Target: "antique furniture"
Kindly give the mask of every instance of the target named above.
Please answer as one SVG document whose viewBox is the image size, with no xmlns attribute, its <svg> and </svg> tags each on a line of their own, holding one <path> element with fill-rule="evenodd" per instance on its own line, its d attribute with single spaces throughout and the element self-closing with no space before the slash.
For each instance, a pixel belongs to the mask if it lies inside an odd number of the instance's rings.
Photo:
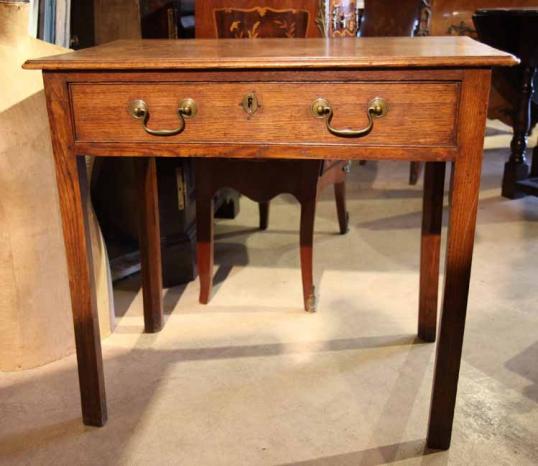
<svg viewBox="0 0 538 466">
<path fill-rule="evenodd" d="M 190 17 L 193 24 L 194 0 L 142 0 L 134 2 L 125 0 L 111 2 L 96 0 L 94 6 L 90 1 L 91 11 L 86 11 L 88 2 L 72 2 L 72 32 L 77 49 L 121 39 L 148 38 L 164 38 L 175 39 L 192 36 L 195 27 L 185 28 L 184 23 Z M 91 180 L 91 197 L 105 240 L 110 259 L 113 279 L 118 280 L 140 270 L 140 259 L 138 239 L 138 217 L 136 209 L 129 208 L 136 200 L 136 172 L 132 159 L 99 158 L 94 165 Z M 159 192 L 163 285 L 169 287 L 188 282 L 196 278 L 196 224 L 194 190 L 194 172 L 190 159 L 159 159 L 156 166 Z M 223 213 L 224 196 L 219 196 L 215 203 L 219 215 Z"/>
<path fill-rule="evenodd" d="M 322 189 L 329 184 L 333 184 L 341 235 L 347 232 L 348 215 L 345 206 L 345 177 L 348 165 L 343 161 L 326 162 L 315 159 L 298 161 L 201 159 L 196 162 L 196 182 L 197 261 L 200 284 L 199 303 L 207 304 L 210 298 L 213 278 L 214 241 L 213 228 L 213 197 L 222 188 L 232 188 L 259 203 L 260 229 L 268 228 L 269 204 L 272 198 L 283 193 L 292 193 L 301 205 L 300 235 L 300 254 L 304 309 L 310 313 L 316 310 L 316 297 L 313 276 L 313 241 L 316 200 Z M 324 10 L 319 8 L 322 3 L 316 0 L 290 0 L 284 5 L 281 0 L 209 0 L 196 4 L 196 37 L 226 39 L 289 38 L 319 37 L 327 33 L 320 23 L 315 21 Z M 264 103 L 256 92 L 248 92 L 240 103 L 245 112 L 246 117 L 256 119 L 258 112 L 264 112 Z"/>
<path fill-rule="evenodd" d="M 326 20 L 320 21 L 323 11 L 323 1 L 317 0 L 205 0 L 196 2 L 195 10 L 196 38 L 244 38 L 277 37 L 283 38 L 298 37 L 321 37 L 325 35 L 324 25 Z"/>
<path fill-rule="evenodd" d="M 304 310 L 313 313 L 316 309 L 316 297 L 313 276 L 313 241 L 315 212 L 318 195 L 328 185 L 333 184 L 340 232 L 344 235 L 348 230 L 348 217 L 345 200 L 345 185 L 346 169 L 345 162 L 338 161 L 310 160 L 249 160 L 200 158 L 195 162 L 196 184 L 196 205 L 198 261 L 198 270 L 200 282 L 200 302 L 204 304 L 208 303 L 212 287 L 214 246 L 213 245 L 213 197 L 218 190 L 224 187 L 231 187 L 259 203 L 260 221 L 260 229 L 265 230 L 268 226 L 269 201 L 278 194 L 287 193 L 294 195 L 301 205 L 300 228 L 300 255 Z"/>
<path fill-rule="evenodd" d="M 424 35 L 419 29 L 420 23 L 419 21 L 421 12 L 422 0 L 365 0 L 360 26 L 358 33 L 359 37 L 392 36 L 405 36 Z M 419 178 L 423 166 L 420 162 L 413 161 L 410 165 L 409 184 L 415 185 Z"/>
<path fill-rule="evenodd" d="M 427 33 L 435 36 L 448 35 L 466 35 L 476 38 L 476 31 L 473 21 L 473 15 L 476 10 L 487 8 L 517 8 L 538 6 L 538 0 L 421 0 L 423 7 L 423 28 Z"/>
<path fill-rule="evenodd" d="M 538 7 L 538 0 L 421 0 L 423 6 L 421 12 L 421 30 L 426 35 L 430 34 L 435 36 L 446 35 L 466 35 L 474 38 L 478 38 L 473 19 L 473 14 L 477 9 L 506 8 L 519 8 Z M 493 85 L 491 89 L 488 111 L 488 118 L 501 120 L 512 127 L 513 104 L 519 90 L 514 88 L 514 83 L 521 79 L 510 80 L 507 73 L 496 70 L 493 74 Z M 498 33 L 503 34 L 501 27 Z"/>
<path fill-rule="evenodd" d="M 538 96 L 535 92 L 535 84 L 538 79 L 538 7 L 534 8 L 506 8 L 478 10 L 473 18 L 481 41 L 500 49 L 505 50 L 517 56 L 522 61 L 519 66 L 507 70 L 503 69 L 495 70 L 493 83 L 494 87 L 512 103 L 511 121 L 514 132 L 511 144 L 511 154 L 505 166 L 502 184 L 502 195 L 510 199 L 520 198 L 527 194 L 538 195 L 538 143 L 535 148 L 530 173 L 526 157 L 527 143 L 527 135 L 538 119 Z"/>
<path fill-rule="evenodd" d="M 441 217 L 446 162 L 452 162 L 445 281 L 427 441 L 430 448 L 449 448 L 462 347 L 474 238 L 486 112 L 492 67 L 518 63 L 514 57 L 467 38 L 452 37 L 426 38 L 365 38 L 357 40 L 304 39 L 157 41 L 120 41 L 59 56 L 27 61 L 26 69 L 43 69 L 63 223 L 75 328 L 83 420 L 88 425 L 102 426 L 107 418 L 99 327 L 96 315 L 86 207 L 88 185 L 83 154 L 94 156 L 136 157 L 144 183 L 140 186 L 145 252 L 142 271 L 146 331 L 155 332 L 163 326 L 159 266 L 158 209 L 155 185 L 155 157 L 222 157 L 269 159 L 277 158 L 296 159 L 324 158 L 417 160 L 426 161 L 420 269 L 418 335 L 429 342 L 436 338 L 436 325 Z M 264 110 L 249 118 L 238 103 L 253 89 L 263 100 Z"/>
</svg>

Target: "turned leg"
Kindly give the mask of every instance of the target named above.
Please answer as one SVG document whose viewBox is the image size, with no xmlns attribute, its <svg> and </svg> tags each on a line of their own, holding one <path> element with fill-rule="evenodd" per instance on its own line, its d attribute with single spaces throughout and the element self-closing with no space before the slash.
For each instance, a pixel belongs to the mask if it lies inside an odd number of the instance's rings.
<svg viewBox="0 0 538 466">
<path fill-rule="evenodd" d="M 440 449 L 447 449 L 450 445 L 460 366 L 473 250 L 481 168 L 484 132 L 491 73 L 487 70 L 465 70 L 462 84 L 461 109 L 458 123 L 459 129 L 459 152 L 453 165 L 451 184 L 444 292 L 434 374 L 427 443 L 429 448 Z"/>
<path fill-rule="evenodd" d="M 316 304 L 315 289 L 313 281 L 313 241 L 316 198 L 301 201 L 300 247 L 300 253 L 304 306 L 306 312 L 315 312 L 316 308 Z"/>
<path fill-rule="evenodd" d="M 412 162 L 410 163 L 409 184 L 412 185 L 416 185 L 420 176 L 422 170 L 423 164 L 420 162 Z"/>
<path fill-rule="evenodd" d="M 339 223 L 340 233 L 344 234 L 348 232 L 349 215 L 346 209 L 346 190 L 345 181 L 334 183 L 334 191 L 337 209 L 338 221 Z"/>
<path fill-rule="evenodd" d="M 530 174 L 531 177 L 538 177 L 538 141 L 537 143 L 533 150 L 532 162 Z"/>
<path fill-rule="evenodd" d="M 259 226 L 260 230 L 265 230 L 268 228 L 269 210 L 269 208 L 270 204 L 268 200 L 267 202 L 260 202 L 258 203 L 259 209 Z"/>
<path fill-rule="evenodd" d="M 423 341 L 434 342 L 436 337 L 438 294 L 440 247 L 444 190 L 445 170 L 445 162 L 427 162 L 425 167 L 424 182 L 422 227 L 421 236 L 420 271 L 419 308 L 418 335 Z"/>
<path fill-rule="evenodd" d="M 509 160 L 505 163 L 502 185 L 502 196 L 512 199 L 520 198 L 525 196 L 516 186 L 517 182 L 527 178 L 529 174 L 529 168 L 526 157 L 527 141 L 527 136 L 530 126 L 531 99 L 533 91 L 533 80 L 536 69 L 535 67 L 523 66 L 522 73 L 520 95 L 514 114 L 514 121 L 513 128 L 514 132 L 511 144 L 511 152 Z"/>
<path fill-rule="evenodd" d="M 135 159 L 137 175 L 139 215 L 139 245 L 140 251 L 145 330 L 148 333 L 158 332 L 163 326 L 162 270 L 161 259 L 159 214 L 157 182 L 156 163 L 155 157 Z"/>
<path fill-rule="evenodd" d="M 207 197 L 198 196 L 196 202 L 197 241 L 197 259 L 200 287 L 199 302 L 202 304 L 207 304 L 211 294 L 213 275 L 214 249 L 213 214 L 213 196 Z"/>
</svg>

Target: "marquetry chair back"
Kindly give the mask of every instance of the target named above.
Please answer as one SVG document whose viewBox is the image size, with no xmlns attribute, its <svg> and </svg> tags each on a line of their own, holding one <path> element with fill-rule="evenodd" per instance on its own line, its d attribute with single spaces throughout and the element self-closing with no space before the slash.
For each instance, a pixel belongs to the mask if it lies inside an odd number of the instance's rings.
<svg viewBox="0 0 538 466">
<path fill-rule="evenodd" d="M 323 22 L 318 20 L 320 13 L 320 0 L 200 0 L 196 2 L 195 13 L 196 38 L 273 38 L 277 37 L 288 38 L 321 37 L 323 33 Z"/>
</svg>

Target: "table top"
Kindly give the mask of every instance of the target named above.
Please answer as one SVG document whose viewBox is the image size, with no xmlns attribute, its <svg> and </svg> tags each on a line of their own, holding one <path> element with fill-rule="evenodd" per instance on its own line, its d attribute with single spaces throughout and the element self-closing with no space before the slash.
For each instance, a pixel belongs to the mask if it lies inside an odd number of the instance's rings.
<svg viewBox="0 0 538 466">
<path fill-rule="evenodd" d="M 55 56 L 29 60 L 24 65 L 24 69 L 63 70 L 156 70 L 263 69 L 328 69 L 407 68 L 447 67 L 456 68 L 503 66 L 517 65 L 518 61 L 514 56 L 468 38 L 469 37 L 381 37 L 334 39 L 260 39 L 248 40 L 226 39 L 164 40 L 120 40 L 99 46 Z"/>
</svg>

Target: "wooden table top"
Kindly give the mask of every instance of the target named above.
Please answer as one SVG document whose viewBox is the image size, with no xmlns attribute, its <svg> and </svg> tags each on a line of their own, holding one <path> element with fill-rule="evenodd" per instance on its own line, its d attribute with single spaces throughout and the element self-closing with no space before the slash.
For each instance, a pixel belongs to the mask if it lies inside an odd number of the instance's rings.
<svg viewBox="0 0 538 466">
<path fill-rule="evenodd" d="M 266 39 L 244 40 L 229 39 L 163 40 L 120 40 L 99 46 L 55 56 L 30 60 L 25 63 L 24 68 L 50 70 L 160 70 L 171 69 L 182 70 L 227 69 L 318 69 L 327 68 L 350 69 L 363 69 L 376 67 L 397 68 L 449 67 L 454 68 L 505 66 L 517 64 L 518 60 L 513 56 L 466 37 L 372 37 L 353 39 Z"/>
</svg>

